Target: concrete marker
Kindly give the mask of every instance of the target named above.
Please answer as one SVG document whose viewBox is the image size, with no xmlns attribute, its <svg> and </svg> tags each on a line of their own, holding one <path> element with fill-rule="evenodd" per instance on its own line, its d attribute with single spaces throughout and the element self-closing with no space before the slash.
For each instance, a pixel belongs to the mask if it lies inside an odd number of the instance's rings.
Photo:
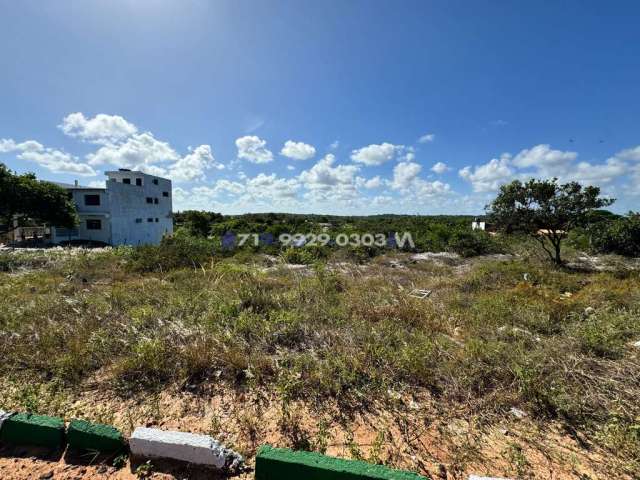
<svg viewBox="0 0 640 480">
<path fill-rule="evenodd" d="M 151 428 L 137 427 L 129 439 L 131 455 L 148 458 L 162 458 L 182 461 L 200 465 L 212 466 L 220 470 L 234 471 L 239 468 L 244 461 L 243 457 L 237 453 L 225 447 L 211 437 L 206 435 L 194 434 L 186 432 L 166 431 Z"/>
<path fill-rule="evenodd" d="M 87 450 L 111 453 L 124 450 L 125 442 L 123 437 L 120 431 L 113 427 L 108 425 L 93 423 L 83 420 L 74 419 L 70 423 L 67 430 L 67 441 L 70 447 L 79 450 Z"/>
<path fill-rule="evenodd" d="M 6 419 L 10 418 L 13 414 L 13 412 L 5 412 L 5 411 L 0 409 L 0 432 L 2 428 L 2 425 Z"/>
<path fill-rule="evenodd" d="M 380 465 L 376 465 L 360 461 L 342 459 L 323 455 L 315 452 L 297 451 L 281 448 L 275 448 L 268 445 L 262 445 L 256 455 L 255 480 L 297 480 L 301 479 L 310 480 L 426 480 L 426 477 L 408 471 L 396 470 Z"/>
<path fill-rule="evenodd" d="M 64 422 L 62 418 L 26 413 L 17 413 L 4 420 L 0 434 L 0 440 L 7 443 L 14 444 L 26 444 L 42 446 L 53 448 L 61 448 L 64 442 Z"/>
</svg>

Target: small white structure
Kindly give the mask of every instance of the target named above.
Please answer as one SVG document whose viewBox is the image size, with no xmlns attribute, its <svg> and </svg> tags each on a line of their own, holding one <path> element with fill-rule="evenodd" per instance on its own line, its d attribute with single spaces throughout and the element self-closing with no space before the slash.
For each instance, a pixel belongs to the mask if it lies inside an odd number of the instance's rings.
<svg viewBox="0 0 640 480">
<path fill-rule="evenodd" d="M 149 458 L 156 458 L 176 460 L 202 465 L 212 466 L 220 470 L 235 470 L 245 461 L 240 454 L 226 448 L 210 436 L 185 432 L 171 431 L 165 431 L 153 428 L 137 427 L 131 436 L 129 441 L 131 453 L 135 456 Z"/>
<path fill-rule="evenodd" d="M 484 231 L 486 226 L 486 223 L 483 221 L 473 221 L 472 224 L 472 230 L 480 230 Z"/>
<path fill-rule="evenodd" d="M 13 412 L 6 412 L 0 409 L 0 431 L 4 422 L 4 421 L 11 417 L 13 414 Z"/>
<path fill-rule="evenodd" d="M 57 243 L 74 240 L 85 241 L 94 241 L 112 245 L 131 245 L 158 244 L 164 235 L 173 233 L 172 202 L 172 186 L 170 180 L 127 169 L 105 172 L 108 178 L 105 188 L 84 187 L 79 185 L 57 184 L 67 189 L 76 206 L 80 222 L 76 228 L 70 229 L 52 227 L 50 242 Z"/>
</svg>

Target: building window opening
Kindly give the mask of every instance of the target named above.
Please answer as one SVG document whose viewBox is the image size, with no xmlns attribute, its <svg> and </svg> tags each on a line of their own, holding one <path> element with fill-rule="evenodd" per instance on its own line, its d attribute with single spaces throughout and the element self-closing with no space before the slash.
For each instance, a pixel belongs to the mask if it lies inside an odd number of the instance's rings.
<svg viewBox="0 0 640 480">
<path fill-rule="evenodd" d="M 122 181 L 123 184 L 131 184 L 131 179 L 127 178 L 123 178 Z"/>
<path fill-rule="evenodd" d="M 101 230 L 101 220 L 99 219 L 87 219 L 86 222 L 86 226 L 87 230 Z"/>
<path fill-rule="evenodd" d="M 154 222 L 153 221 L 153 218 L 147 218 L 147 222 L 150 223 Z"/>
<path fill-rule="evenodd" d="M 88 195 L 84 195 L 84 202 L 85 206 L 99 206 L 100 204 L 100 195 L 94 194 L 86 194 Z"/>
<path fill-rule="evenodd" d="M 152 204 L 153 202 L 153 201 L 152 197 L 146 197 L 146 203 L 148 204 Z"/>
<path fill-rule="evenodd" d="M 134 179 L 136 180 L 136 186 L 142 186 L 142 180 L 143 179 L 139 178 Z"/>
<path fill-rule="evenodd" d="M 142 223 L 142 218 L 136 218 L 135 221 L 135 223 L 140 224 L 138 223 Z"/>
<path fill-rule="evenodd" d="M 153 183 L 154 185 L 158 185 L 159 181 L 158 183 L 158 179 L 153 179 Z"/>
<path fill-rule="evenodd" d="M 158 223 L 159 221 L 159 219 L 157 218 L 155 218 L 155 222 Z"/>
<path fill-rule="evenodd" d="M 159 203 L 159 199 L 157 198 L 158 197 L 154 198 L 154 204 L 158 204 Z"/>
<path fill-rule="evenodd" d="M 163 197 L 169 197 L 169 192 L 168 192 L 164 191 L 166 192 L 162 192 Z"/>
</svg>

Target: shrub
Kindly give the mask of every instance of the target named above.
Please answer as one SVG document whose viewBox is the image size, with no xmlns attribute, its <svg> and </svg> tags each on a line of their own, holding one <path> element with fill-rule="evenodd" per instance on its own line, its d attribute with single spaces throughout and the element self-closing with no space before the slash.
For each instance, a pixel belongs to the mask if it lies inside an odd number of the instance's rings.
<svg viewBox="0 0 640 480">
<path fill-rule="evenodd" d="M 625 256 L 635 257 L 640 256 L 640 214 L 636 213 L 631 213 L 626 217 L 622 217 L 612 221 L 595 225 L 590 231 L 592 238 L 592 247 L 597 251 L 603 253 L 613 253 Z"/>
<path fill-rule="evenodd" d="M 282 257 L 285 262 L 291 264 L 302 264 L 309 265 L 327 257 L 327 255 L 324 249 L 317 247 L 290 247 L 282 252 Z"/>
<path fill-rule="evenodd" d="M 165 271 L 177 268 L 196 267 L 204 263 L 210 259 L 214 253 L 214 245 L 212 241 L 204 239 L 187 236 L 174 236 L 164 238 L 158 246 L 154 246 L 148 245 L 135 248 L 131 253 L 129 261 L 129 265 L 133 270 L 142 272 L 157 271 Z"/>
<path fill-rule="evenodd" d="M 497 244 L 489 235 L 483 232 L 458 231 L 453 234 L 449 241 L 449 249 L 456 253 L 457 253 L 464 257 L 469 257 L 486 254 L 495 253 L 499 253 L 501 250 Z"/>
</svg>

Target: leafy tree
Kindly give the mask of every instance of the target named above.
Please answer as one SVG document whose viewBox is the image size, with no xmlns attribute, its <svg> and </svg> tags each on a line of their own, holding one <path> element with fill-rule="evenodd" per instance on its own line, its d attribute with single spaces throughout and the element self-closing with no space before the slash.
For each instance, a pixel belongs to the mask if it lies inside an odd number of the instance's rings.
<svg viewBox="0 0 640 480">
<path fill-rule="evenodd" d="M 52 183 L 37 180 L 34 174 L 29 173 L 18 175 L 7 168 L 4 164 L 0 163 L 0 225 L 0 233 L 6 233 L 16 229 L 14 223 L 17 219 L 17 226 L 25 226 L 28 222 L 45 223 L 60 227 L 70 228 L 76 225 L 77 217 L 74 204 L 69 198 L 66 190 Z"/>
<path fill-rule="evenodd" d="M 517 180 L 502 186 L 497 197 L 487 208 L 490 221 L 504 231 L 519 231 L 532 235 L 556 264 L 561 264 L 561 242 L 573 228 L 586 226 L 595 210 L 612 204 L 614 200 L 599 197 L 600 188 L 592 186 L 583 187 L 577 181 L 560 185 L 555 178 L 551 180 L 540 180 L 532 179 L 524 183 Z"/>
<path fill-rule="evenodd" d="M 188 231 L 190 235 L 200 237 L 207 237 L 210 233 L 212 225 L 216 222 L 222 221 L 223 217 L 221 214 L 212 212 L 191 210 L 188 210 L 174 215 L 176 223 L 180 224 Z"/>
</svg>

